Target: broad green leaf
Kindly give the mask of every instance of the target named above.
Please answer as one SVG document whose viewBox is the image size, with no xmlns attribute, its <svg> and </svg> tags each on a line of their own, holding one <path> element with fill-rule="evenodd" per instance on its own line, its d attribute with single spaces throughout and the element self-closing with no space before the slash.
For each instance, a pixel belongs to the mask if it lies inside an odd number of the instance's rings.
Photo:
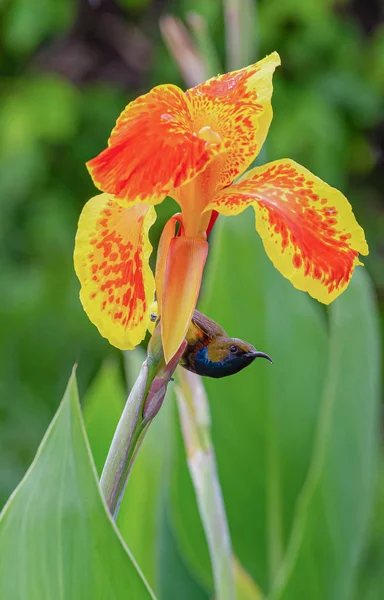
<svg viewBox="0 0 384 600">
<path fill-rule="evenodd" d="M 286 562 L 275 592 L 270 596 L 275 600 L 295 600 L 299 597 L 321 600 L 328 599 L 343 600 L 349 596 L 354 580 L 356 566 L 366 534 L 367 526 L 373 501 L 373 490 L 378 444 L 380 366 L 380 349 L 377 314 L 372 287 L 366 273 L 359 268 L 348 290 L 330 306 L 330 339 L 329 366 L 312 465 L 305 487 L 298 503 L 296 517 Z"/>
<path fill-rule="evenodd" d="M 376 488 L 375 501 L 375 509 L 372 516 L 369 533 L 360 563 L 355 588 L 350 596 L 351 600 L 381 600 L 384 596 L 384 573 L 383 569 L 384 559 L 384 456 L 380 456 L 380 464 L 379 475 Z"/>
<path fill-rule="evenodd" d="M 130 553 L 121 538 L 107 511 L 100 494 L 80 411 L 75 375 L 72 375 L 62 402 L 40 446 L 34 461 L 26 475 L 5 506 L 0 523 L 0 597 L 9 600 L 44 600 L 61 599 L 82 600 L 88 598 L 104 600 L 149 599 L 154 597 Z"/>
<path fill-rule="evenodd" d="M 292 527 L 296 502 L 305 481 L 310 466 L 314 437 L 326 371 L 327 343 L 325 323 L 319 307 L 305 294 L 298 291 L 276 271 L 267 257 L 255 230 L 253 213 L 248 210 L 236 218 L 218 219 L 212 240 L 210 259 L 205 280 L 206 292 L 200 307 L 209 316 L 219 322 L 230 335 L 245 339 L 272 356 L 274 365 L 260 359 L 239 374 L 222 379 L 204 379 L 212 413 L 212 432 L 234 551 L 244 568 L 265 592 L 269 589 L 279 569 Z M 212 584 L 206 545 L 198 516 L 192 488 L 184 461 L 184 451 L 179 439 L 179 452 L 176 458 L 172 489 L 172 516 L 177 536 L 187 560 L 206 584 Z"/>
<path fill-rule="evenodd" d="M 119 365 L 116 359 L 109 359 L 102 366 L 97 376 L 88 390 L 85 396 L 83 406 L 83 413 L 86 430 L 93 457 L 99 475 L 100 477 L 114 433 L 123 409 L 126 396 L 125 388 L 120 370 Z"/>
</svg>

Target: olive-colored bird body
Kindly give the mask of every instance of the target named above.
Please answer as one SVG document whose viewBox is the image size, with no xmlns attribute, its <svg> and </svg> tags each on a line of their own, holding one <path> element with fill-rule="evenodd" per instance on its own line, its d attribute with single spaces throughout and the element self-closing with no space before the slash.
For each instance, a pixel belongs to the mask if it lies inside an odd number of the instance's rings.
<svg viewBox="0 0 384 600">
<path fill-rule="evenodd" d="M 188 345 L 182 357 L 180 363 L 184 368 L 197 374 L 216 378 L 220 378 L 237 373 L 250 364 L 258 357 L 266 358 L 272 362 L 271 358 L 263 352 L 259 352 L 250 344 L 238 338 L 230 338 L 218 324 L 195 309 L 186 337 Z"/>
</svg>

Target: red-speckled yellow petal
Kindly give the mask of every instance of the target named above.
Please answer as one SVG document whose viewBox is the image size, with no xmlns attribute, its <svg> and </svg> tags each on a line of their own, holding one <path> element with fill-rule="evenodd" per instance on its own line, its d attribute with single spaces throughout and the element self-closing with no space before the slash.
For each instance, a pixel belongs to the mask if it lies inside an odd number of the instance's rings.
<svg viewBox="0 0 384 600">
<path fill-rule="evenodd" d="M 250 205 L 254 207 L 256 214 L 256 227 L 262 239 L 266 251 L 276 268 L 299 289 L 305 291 L 327 305 L 345 290 L 356 266 L 360 264 L 358 254 L 367 255 L 368 249 L 363 230 L 356 221 L 349 203 L 342 193 L 330 186 L 290 159 L 283 159 L 251 170 L 237 183 L 222 191 L 210 204 L 206 210 L 215 210 L 225 215 L 236 215 Z"/>
<path fill-rule="evenodd" d="M 171 189 L 192 179 L 205 168 L 212 158 L 224 150 L 218 139 L 208 140 L 200 136 L 194 125 L 189 102 L 182 90 L 173 85 L 160 85 L 129 104 L 121 114 L 110 137 L 107 148 L 96 157 L 88 162 L 87 166 L 95 184 L 99 189 L 131 204 L 139 202 L 153 204 L 161 202 Z"/>
<path fill-rule="evenodd" d="M 163 285 L 161 322 L 163 347 L 166 363 L 170 361 L 179 348 L 184 339 L 196 305 L 199 293 L 203 271 L 208 252 L 208 244 L 205 240 L 194 238 L 177 237 L 172 239 L 169 245 Z"/>
<path fill-rule="evenodd" d="M 250 165 L 259 152 L 266 137 L 272 118 L 271 98 L 273 89 L 272 78 L 275 69 L 280 63 L 279 55 L 275 52 L 255 64 L 239 70 L 214 77 L 207 81 L 187 91 L 186 94 L 193 107 L 195 129 L 199 131 L 218 135 L 227 152 L 215 160 L 204 173 L 204 177 L 212 179 L 215 183 L 215 191 L 228 185 Z"/>
<path fill-rule="evenodd" d="M 108 194 L 100 194 L 86 203 L 80 216 L 75 244 L 74 257 L 76 273 L 81 283 L 80 299 L 89 318 L 98 328 L 102 336 L 108 339 L 110 343 L 121 349 L 133 349 L 144 337 L 150 321 L 150 307 L 154 298 L 154 278 L 148 263 L 152 248 L 148 236 L 148 232 L 156 217 L 154 208 L 141 204 L 125 208 L 119 205 Z"/>
</svg>

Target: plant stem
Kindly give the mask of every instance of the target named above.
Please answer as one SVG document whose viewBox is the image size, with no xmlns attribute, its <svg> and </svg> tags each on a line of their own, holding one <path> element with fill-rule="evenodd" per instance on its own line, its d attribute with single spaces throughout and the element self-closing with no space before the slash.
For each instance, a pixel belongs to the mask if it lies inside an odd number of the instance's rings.
<svg viewBox="0 0 384 600">
<path fill-rule="evenodd" d="M 223 0 L 225 20 L 227 67 L 230 71 L 238 69 L 252 63 L 255 59 L 257 51 L 256 43 L 257 37 L 256 26 L 257 28 L 256 15 L 256 4 L 254 0 Z"/>
<path fill-rule="evenodd" d="M 132 467 L 138 451 L 151 422 L 160 409 L 165 396 L 168 384 L 186 346 L 185 340 L 175 355 L 166 366 L 161 345 L 160 329 L 156 328 L 148 347 L 148 355 L 142 366 L 138 377 L 129 395 L 114 435 L 103 470 L 100 481 L 100 486 L 109 510 L 114 520 L 116 520 L 120 506 Z"/>
<path fill-rule="evenodd" d="M 208 543 L 214 579 L 216 600 L 235 600 L 235 584 L 233 558 L 229 531 L 221 489 L 217 471 L 215 456 L 210 431 L 210 415 L 206 395 L 200 377 L 179 368 L 180 387 L 176 390 L 177 394 L 179 413 L 186 451 L 188 464 L 196 495 L 199 510 Z"/>
<path fill-rule="evenodd" d="M 160 19 L 160 28 L 164 41 L 178 66 L 188 87 L 194 86 L 207 78 L 204 62 L 198 51 L 193 39 L 181 20 L 168 14 Z"/>
<path fill-rule="evenodd" d="M 194 12 L 187 13 L 187 22 L 193 34 L 193 38 L 197 49 L 200 54 L 200 58 L 204 64 L 204 68 L 207 78 L 222 72 L 222 68 L 217 50 L 210 34 L 208 24 L 203 16 Z"/>
<path fill-rule="evenodd" d="M 139 376 L 129 395 L 119 422 L 113 438 L 100 480 L 100 486 L 108 507 L 114 519 L 116 519 L 119 508 L 131 467 L 134 452 L 140 433 L 141 425 L 140 410 L 144 396 L 148 377 L 148 367 L 145 361 L 141 368 Z"/>
</svg>

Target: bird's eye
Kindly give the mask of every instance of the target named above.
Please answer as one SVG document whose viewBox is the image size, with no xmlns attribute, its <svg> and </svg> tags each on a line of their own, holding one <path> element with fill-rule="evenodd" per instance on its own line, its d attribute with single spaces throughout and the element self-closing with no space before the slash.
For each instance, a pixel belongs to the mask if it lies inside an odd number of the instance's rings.
<svg viewBox="0 0 384 600">
<path fill-rule="evenodd" d="M 231 345 L 230 348 L 230 352 L 232 353 L 236 353 L 238 351 L 238 347 L 235 345 Z"/>
</svg>

